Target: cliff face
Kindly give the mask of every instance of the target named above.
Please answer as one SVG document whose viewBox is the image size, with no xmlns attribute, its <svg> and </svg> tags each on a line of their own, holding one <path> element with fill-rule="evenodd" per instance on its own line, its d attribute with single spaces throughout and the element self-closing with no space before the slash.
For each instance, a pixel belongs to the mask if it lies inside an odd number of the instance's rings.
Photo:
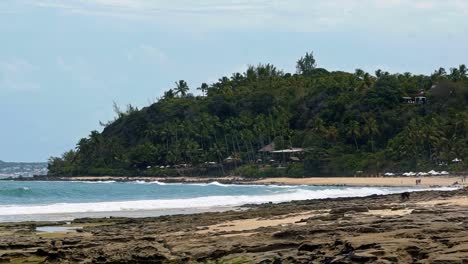
<svg viewBox="0 0 468 264">
<path fill-rule="evenodd" d="M 106 124 L 102 133 L 95 131 L 78 142 L 77 148 L 50 162 L 50 173 L 56 175 L 201 175 L 205 173 L 238 174 L 245 176 L 279 176 L 352 175 L 359 171 L 371 174 L 384 171 L 429 170 L 435 167 L 441 170 L 461 170 L 466 168 L 468 119 L 468 79 L 465 74 L 459 78 L 435 74 L 431 76 L 377 72 L 377 77 L 360 71 L 353 74 L 342 72 L 329 72 L 323 69 L 314 69 L 304 74 L 286 74 L 267 64 L 249 68 L 244 74 L 233 74 L 231 78 L 223 77 L 216 83 L 209 85 L 204 84 L 198 89 L 202 95 L 195 96 L 189 93 L 187 83 L 180 81 L 155 103 L 140 110 L 130 105 L 124 110 L 115 107 L 117 118 Z M 301 148 L 305 151 L 299 155 L 282 155 L 257 151 L 272 142 L 277 149 Z M 454 158 L 462 161 L 453 163 Z"/>
</svg>

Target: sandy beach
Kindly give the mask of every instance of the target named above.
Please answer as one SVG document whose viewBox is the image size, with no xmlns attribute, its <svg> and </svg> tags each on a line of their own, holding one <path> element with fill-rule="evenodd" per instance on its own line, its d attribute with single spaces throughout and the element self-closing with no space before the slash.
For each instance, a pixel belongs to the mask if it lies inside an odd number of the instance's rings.
<svg viewBox="0 0 468 264">
<path fill-rule="evenodd" d="M 76 181 L 109 181 L 113 180 L 118 181 L 152 181 L 189 183 L 196 182 L 210 182 L 217 181 L 221 183 L 252 184 L 272 184 L 295 185 L 312 185 L 335 186 L 376 186 L 381 187 L 385 186 L 392 187 L 414 187 L 417 179 L 421 179 L 421 183 L 417 186 L 421 187 L 452 186 L 456 185 L 461 186 L 468 186 L 468 176 L 464 183 L 461 176 L 442 176 L 420 177 L 318 177 L 296 178 L 267 178 L 259 180 L 251 179 L 247 179 L 240 177 L 217 177 L 212 178 L 190 177 L 127 177 L 105 176 L 82 176 L 80 177 L 62 177 L 57 179 Z"/>
<path fill-rule="evenodd" d="M 357 186 L 382 186 L 397 187 L 416 186 L 416 183 L 416 179 L 421 179 L 421 184 L 417 186 L 423 187 L 444 186 L 453 186 L 457 181 L 459 186 L 467 186 L 467 182 L 462 182 L 461 177 L 449 176 L 433 176 L 431 177 L 358 177 L 328 177 L 298 178 L 269 178 L 256 181 L 254 183 L 263 184 L 276 184 L 299 185 L 303 184 L 306 185 L 334 185 Z"/>
</svg>

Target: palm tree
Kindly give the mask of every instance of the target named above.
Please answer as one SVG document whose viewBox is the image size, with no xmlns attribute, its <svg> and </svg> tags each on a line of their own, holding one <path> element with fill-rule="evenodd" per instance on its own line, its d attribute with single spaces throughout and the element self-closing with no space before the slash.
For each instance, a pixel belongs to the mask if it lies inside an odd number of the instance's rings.
<svg viewBox="0 0 468 264">
<path fill-rule="evenodd" d="M 164 97 L 165 99 L 169 99 L 174 98 L 175 95 L 173 89 L 170 89 L 164 93 Z"/>
<path fill-rule="evenodd" d="M 361 69 L 357 68 L 359 69 L 355 69 L 355 71 L 354 76 L 359 79 L 363 79 L 365 72 Z"/>
<path fill-rule="evenodd" d="M 467 75 L 468 70 L 465 64 L 463 64 L 459 66 L 459 72 L 462 78 L 465 78 Z"/>
<path fill-rule="evenodd" d="M 183 80 L 179 80 L 178 82 L 175 82 L 176 86 L 174 89 L 176 95 L 180 95 L 181 97 L 185 97 L 187 93 L 189 90 L 188 84 Z"/>
<path fill-rule="evenodd" d="M 357 139 L 360 135 L 360 129 L 359 124 L 358 122 L 353 120 L 349 123 L 348 128 L 347 135 L 353 138 L 356 148 L 356 150 L 359 150 L 358 143 L 357 144 Z"/>
<path fill-rule="evenodd" d="M 316 67 L 317 66 L 316 61 L 313 55 L 313 52 L 308 53 L 308 51 L 303 58 L 302 56 L 296 63 L 296 67 L 298 75 L 299 74 L 308 75 L 312 73 L 312 72 Z"/>
<path fill-rule="evenodd" d="M 318 133 L 321 133 L 325 131 L 326 130 L 323 119 L 319 118 L 315 118 L 313 121 L 313 130 Z"/>
<path fill-rule="evenodd" d="M 158 129 L 155 124 L 150 123 L 147 128 L 144 132 L 144 135 L 146 139 L 153 143 L 154 143 L 154 140 L 158 134 Z"/>
<path fill-rule="evenodd" d="M 383 75 L 383 71 L 380 69 L 379 69 L 375 71 L 375 74 L 377 78 L 379 78 Z"/>
<path fill-rule="evenodd" d="M 375 118 L 371 117 L 365 119 L 365 127 L 366 133 L 370 135 L 371 143 L 371 149 L 373 153 L 374 151 L 374 136 L 378 134 L 379 134 L 379 130 L 377 122 L 376 122 Z"/>
<path fill-rule="evenodd" d="M 326 129 L 326 138 L 329 140 L 335 141 L 337 140 L 339 131 L 338 130 L 335 126 L 331 126 Z"/>
<path fill-rule="evenodd" d="M 438 76 L 441 77 L 445 77 L 446 75 L 446 70 L 442 67 L 441 67 L 434 73 Z"/>
<path fill-rule="evenodd" d="M 461 80 L 461 76 L 460 72 L 458 68 L 451 68 L 450 71 L 450 79 L 453 81 L 457 81 Z"/>
<path fill-rule="evenodd" d="M 196 88 L 201 91 L 203 96 L 206 96 L 207 92 L 209 87 L 208 84 L 204 83 L 203 82 L 199 88 Z"/>
</svg>

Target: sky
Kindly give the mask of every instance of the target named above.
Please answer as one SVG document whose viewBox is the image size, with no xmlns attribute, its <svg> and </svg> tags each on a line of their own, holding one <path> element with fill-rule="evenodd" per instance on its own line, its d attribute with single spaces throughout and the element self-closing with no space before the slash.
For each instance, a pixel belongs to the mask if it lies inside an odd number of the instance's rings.
<svg viewBox="0 0 468 264">
<path fill-rule="evenodd" d="M 270 63 L 287 72 L 294 72 L 297 59 L 307 52 L 313 51 L 319 67 L 335 70 L 353 71 L 358 67 L 372 73 L 379 69 L 395 72 L 407 72 L 429 74 L 439 67 L 449 68 L 468 63 L 468 1 L 460 0 L 191 0 L 0 0 L 0 161 L 45 161 L 51 156 L 57 156 L 74 147 L 80 138 L 88 136 L 91 130 L 103 130 L 99 123 L 113 119 L 113 102 L 124 108 L 128 103 L 141 108 L 153 102 L 180 79 L 186 80 L 193 91 L 203 82 L 213 83 L 220 77 L 244 71 L 249 64 Z"/>
</svg>

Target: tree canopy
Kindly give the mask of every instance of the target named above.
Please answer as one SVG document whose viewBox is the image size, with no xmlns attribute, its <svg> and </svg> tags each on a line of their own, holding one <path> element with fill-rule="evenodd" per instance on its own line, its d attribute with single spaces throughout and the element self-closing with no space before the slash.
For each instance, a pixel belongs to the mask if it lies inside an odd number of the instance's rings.
<svg viewBox="0 0 468 264">
<path fill-rule="evenodd" d="M 269 63 L 250 67 L 244 72 L 222 77 L 215 83 L 199 85 L 200 95 L 192 95 L 186 82 L 181 79 L 156 102 L 139 110 L 129 105 L 124 112 L 114 105 L 118 117 L 105 124 L 102 132 L 95 131 L 78 142 L 76 149 L 65 152 L 62 157 L 52 157 L 49 162 L 49 174 L 54 175 L 175 175 L 183 173 L 190 175 L 203 175 L 211 173 L 251 176 L 294 176 L 351 175 L 358 171 L 371 174 L 387 171 L 422 170 L 436 168 L 448 170 L 464 170 L 467 166 L 468 151 L 467 144 L 468 122 L 468 80 L 466 67 L 462 65 L 450 69 L 449 73 L 441 67 L 430 76 L 407 73 L 399 74 L 377 70 L 374 75 L 358 69 L 353 73 L 318 68 L 312 53 L 306 53 L 297 63 L 297 74 L 285 73 Z M 303 148 L 304 152 L 301 157 L 294 157 L 293 162 L 269 153 L 259 152 L 261 148 L 272 143 L 278 148 Z M 403 98 L 414 98 L 423 95 L 427 100 L 424 104 L 404 102 Z"/>
</svg>

